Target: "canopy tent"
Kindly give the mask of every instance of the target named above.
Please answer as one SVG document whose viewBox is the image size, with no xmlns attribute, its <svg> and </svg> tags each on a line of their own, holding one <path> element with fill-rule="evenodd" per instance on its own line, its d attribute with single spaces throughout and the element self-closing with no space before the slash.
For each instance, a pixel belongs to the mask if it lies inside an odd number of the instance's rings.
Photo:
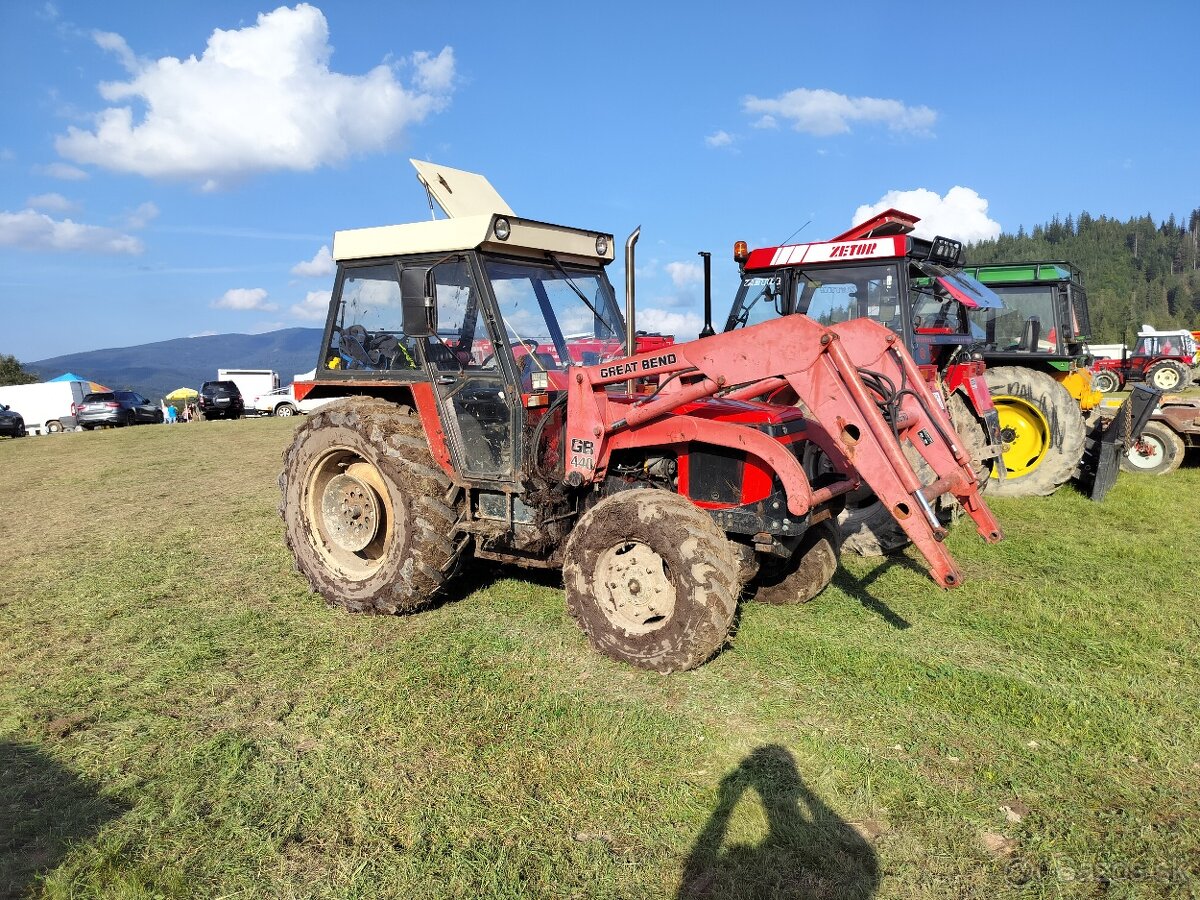
<svg viewBox="0 0 1200 900">
<path fill-rule="evenodd" d="M 91 392 L 110 392 L 112 389 L 97 382 L 83 378 L 73 373 L 68 372 L 49 380 L 53 382 L 79 382 L 88 385 Z"/>
<path fill-rule="evenodd" d="M 198 391 L 187 387 L 181 387 L 165 395 L 165 400 L 187 400 L 198 396 Z"/>
</svg>

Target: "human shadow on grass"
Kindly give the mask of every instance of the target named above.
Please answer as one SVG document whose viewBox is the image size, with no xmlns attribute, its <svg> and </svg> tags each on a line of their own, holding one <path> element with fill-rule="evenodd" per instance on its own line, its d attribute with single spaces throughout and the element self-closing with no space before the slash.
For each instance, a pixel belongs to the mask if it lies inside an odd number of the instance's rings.
<svg viewBox="0 0 1200 900">
<path fill-rule="evenodd" d="M 129 807 L 101 796 L 96 785 L 74 773 L 37 748 L 0 740 L 0 898 L 27 896 L 35 887 L 38 878 L 56 867 L 74 845 L 92 838 L 106 823 L 124 814 Z"/>
<path fill-rule="evenodd" d="M 721 781 L 716 808 L 695 843 L 685 865 L 676 900 L 703 900 L 709 898 L 774 898 L 793 900 L 824 898 L 869 898 L 875 894 L 880 878 L 877 857 L 870 843 L 832 810 L 806 786 L 789 751 L 779 745 L 760 745 Z M 732 815 L 748 790 L 758 793 L 767 819 L 768 833 L 759 845 L 727 844 L 726 837 Z"/>
</svg>

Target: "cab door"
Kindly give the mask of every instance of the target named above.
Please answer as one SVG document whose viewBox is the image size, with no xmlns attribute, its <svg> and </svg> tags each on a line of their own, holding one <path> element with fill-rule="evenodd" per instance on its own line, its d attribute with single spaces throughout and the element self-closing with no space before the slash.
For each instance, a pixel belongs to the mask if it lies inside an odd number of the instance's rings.
<svg viewBox="0 0 1200 900">
<path fill-rule="evenodd" d="M 437 315 L 437 333 L 427 336 L 422 346 L 424 360 L 437 394 L 445 433 L 459 470 L 469 477 L 486 480 L 513 480 L 515 469 L 515 435 L 519 426 L 520 395 L 509 382 L 502 363 L 503 346 L 490 330 L 483 297 L 469 257 L 461 256 L 440 262 L 431 269 Z"/>
</svg>

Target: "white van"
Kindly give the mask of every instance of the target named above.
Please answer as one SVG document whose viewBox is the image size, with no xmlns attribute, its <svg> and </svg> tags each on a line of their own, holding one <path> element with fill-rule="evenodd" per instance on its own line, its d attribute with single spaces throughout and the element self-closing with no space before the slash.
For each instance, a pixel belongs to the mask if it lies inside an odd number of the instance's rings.
<svg viewBox="0 0 1200 900">
<path fill-rule="evenodd" d="M 85 394 L 90 391 L 90 384 L 78 381 L 52 381 L 31 384 L 0 387 L 0 401 L 22 416 L 28 433 L 33 434 L 55 433 L 75 429 L 77 412 Z"/>
</svg>

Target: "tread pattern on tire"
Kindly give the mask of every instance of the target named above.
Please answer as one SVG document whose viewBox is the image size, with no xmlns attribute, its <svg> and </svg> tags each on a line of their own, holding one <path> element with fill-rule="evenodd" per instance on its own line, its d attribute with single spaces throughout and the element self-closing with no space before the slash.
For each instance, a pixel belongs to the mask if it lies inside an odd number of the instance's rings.
<svg viewBox="0 0 1200 900">
<path fill-rule="evenodd" d="M 758 602 L 774 605 L 791 605 L 809 602 L 822 592 L 832 580 L 839 564 L 841 542 L 837 525 L 828 520 L 810 528 L 803 536 L 792 557 L 782 571 L 768 574 L 761 571 L 753 599 Z"/>
<path fill-rule="evenodd" d="M 1078 403 L 1060 383 L 1044 372 L 1018 366 L 1004 366 L 985 370 L 985 378 L 991 395 L 1015 397 L 1037 408 L 1045 418 L 1049 428 L 1049 446 L 1042 461 L 1031 472 L 1016 478 L 994 479 L 989 489 L 992 494 L 1003 497 L 1048 496 L 1069 480 L 1079 465 L 1085 448 L 1086 430 Z"/>
<path fill-rule="evenodd" d="M 608 496 L 579 518 L 567 541 L 563 573 L 568 612 L 598 651 L 611 658 L 665 674 L 695 668 L 716 654 L 728 639 L 741 588 L 738 559 L 733 546 L 709 515 L 678 494 L 656 489 L 636 489 Z M 594 594 L 595 565 L 601 553 L 622 542 L 636 540 L 647 544 L 666 560 L 677 592 L 674 612 L 662 627 L 643 635 L 631 635 L 612 623 L 602 612 Z"/>
<path fill-rule="evenodd" d="M 351 398 L 324 406 L 297 429 L 293 442 L 284 453 L 284 466 L 279 478 L 281 497 L 279 512 L 285 524 L 286 540 L 300 570 L 312 587 L 329 602 L 357 612 L 399 613 L 416 611 L 434 600 L 444 589 L 459 555 L 450 537 L 459 516 L 447 501 L 452 483 L 432 458 L 422 429 L 412 410 L 373 398 Z M 378 572 L 361 582 L 348 581 L 329 571 L 310 544 L 312 531 L 305 519 L 303 494 L 309 464 L 314 459 L 310 446 L 335 436 L 375 465 L 393 493 L 393 516 L 404 515 L 407 526 L 402 545 L 388 549 L 388 556 Z"/>
<path fill-rule="evenodd" d="M 1177 377 L 1177 383 L 1173 386 L 1160 389 L 1171 392 L 1179 392 L 1187 389 L 1191 383 L 1191 371 L 1181 363 L 1175 360 L 1163 360 L 1149 367 L 1146 373 L 1146 382 L 1154 387 L 1158 387 L 1155 380 L 1158 373 L 1165 371 L 1173 371 Z"/>
</svg>

